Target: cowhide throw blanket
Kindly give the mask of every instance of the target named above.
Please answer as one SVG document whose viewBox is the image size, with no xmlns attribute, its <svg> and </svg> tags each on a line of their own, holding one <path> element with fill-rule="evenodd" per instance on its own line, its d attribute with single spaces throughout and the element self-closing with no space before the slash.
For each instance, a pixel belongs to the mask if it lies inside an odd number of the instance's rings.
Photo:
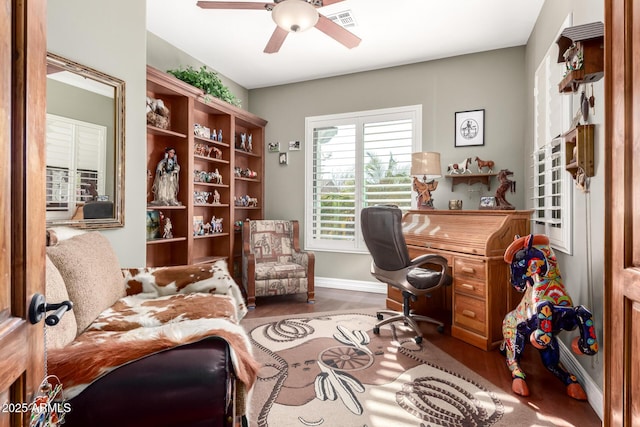
<svg viewBox="0 0 640 427">
<path fill-rule="evenodd" d="M 155 353 L 181 345 L 195 342 L 210 336 L 219 336 L 229 343 L 235 372 L 239 380 L 238 391 L 239 410 L 243 411 L 248 390 L 253 386 L 259 367 L 252 355 L 250 343 L 244 330 L 239 324 L 239 319 L 247 312 L 238 286 L 229 276 L 225 266 L 151 268 L 129 271 L 126 279 L 129 293 L 135 293 L 119 300 L 102 314 L 69 345 L 60 349 L 48 350 L 48 371 L 59 378 L 64 387 L 66 398 L 70 399 L 76 396 L 95 380 L 124 364 Z M 185 276 L 185 269 L 192 272 Z M 190 280 L 179 279 L 191 276 Z"/>
</svg>

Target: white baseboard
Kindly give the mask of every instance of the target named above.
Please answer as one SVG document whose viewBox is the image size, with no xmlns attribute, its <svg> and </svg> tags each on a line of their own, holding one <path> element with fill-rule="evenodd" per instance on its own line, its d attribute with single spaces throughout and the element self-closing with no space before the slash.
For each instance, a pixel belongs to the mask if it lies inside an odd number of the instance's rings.
<svg viewBox="0 0 640 427">
<path fill-rule="evenodd" d="M 330 288 L 346 290 L 350 290 L 362 292 L 366 292 L 383 294 L 387 294 L 387 285 L 376 281 L 362 281 L 342 279 L 323 277 L 319 277 L 315 276 L 315 286 L 318 287 Z"/>
<path fill-rule="evenodd" d="M 602 391 L 585 370 L 578 362 L 573 352 L 562 342 L 558 340 L 560 352 L 560 361 L 566 368 L 576 376 L 583 387 L 587 396 L 589 403 L 601 420 L 603 420 L 603 395 Z"/>
</svg>

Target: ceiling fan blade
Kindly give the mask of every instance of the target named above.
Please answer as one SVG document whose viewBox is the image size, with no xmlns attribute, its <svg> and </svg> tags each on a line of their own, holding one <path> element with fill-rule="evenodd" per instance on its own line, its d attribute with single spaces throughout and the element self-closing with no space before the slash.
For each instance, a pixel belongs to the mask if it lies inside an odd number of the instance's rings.
<svg viewBox="0 0 640 427">
<path fill-rule="evenodd" d="M 264 50 L 264 53 L 274 53 L 278 52 L 289 32 L 277 26 L 276 27 Z"/>
<path fill-rule="evenodd" d="M 348 48 L 351 49 L 359 45 L 361 41 L 361 39 L 352 33 L 323 15 L 319 13 L 319 19 L 315 26 L 319 30 L 323 32 Z"/>
<path fill-rule="evenodd" d="M 198 1 L 197 6 L 204 9 L 231 9 L 254 10 L 267 10 L 268 5 L 275 5 L 270 2 L 245 2 L 223 1 Z"/>
</svg>

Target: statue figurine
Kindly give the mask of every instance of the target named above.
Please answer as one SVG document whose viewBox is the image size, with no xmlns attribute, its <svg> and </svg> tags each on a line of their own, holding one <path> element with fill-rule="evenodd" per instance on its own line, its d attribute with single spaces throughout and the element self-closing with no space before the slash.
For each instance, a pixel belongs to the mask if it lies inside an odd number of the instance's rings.
<svg viewBox="0 0 640 427">
<path fill-rule="evenodd" d="M 591 311 L 581 305 L 575 307 L 565 288 L 555 254 L 549 244 L 549 239 L 546 235 L 532 234 L 527 236 L 517 237 L 505 251 L 504 260 L 509 265 L 511 276 L 511 284 L 517 291 L 525 293 L 516 308 L 505 316 L 502 327 L 503 339 L 500 349 L 504 356 L 512 376 L 512 392 L 522 396 L 529 396 L 529 390 L 525 380 L 526 376 L 520 364 L 520 360 L 528 343 L 540 351 L 542 362 L 549 371 L 562 381 L 569 396 L 578 400 L 588 400 L 584 390 L 574 375 L 565 369 L 559 361 L 560 357 L 557 335 L 563 330 L 571 331 L 577 328 L 580 335 L 573 339 L 571 347 L 575 354 L 593 355 L 598 352 L 598 344 Z"/>
<path fill-rule="evenodd" d="M 498 179 L 500 183 L 495 195 L 496 201 L 496 209 L 507 210 L 513 210 L 516 208 L 506 200 L 505 195 L 508 190 L 515 193 L 515 181 L 510 180 L 509 177 L 513 175 L 513 172 L 507 169 L 502 169 L 498 174 Z"/>
<path fill-rule="evenodd" d="M 219 129 L 218 132 L 217 137 L 217 141 L 219 142 L 223 142 L 223 133 L 222 129 Z"/>
<path fill-rule="evenodd" d="M 178 206 L 182 204 L 177 200 L 177 195 L 179 188 L 179 175 L 180 167 L 177 161 L 176 153 L 174 147 L 166 147 L 164 158 L 157 164 L 154 182 L 152 188 L 154 199 L 150 204 L 160 206 L 164 205 L 171 206 Z"/>
<path fill-rule="evenodd" d="M 172 229 L 172 224 L 170 218 L 166 217 L 164 223 L 164 227 L 163 238 L 168 239 L 173 238 Z"/>
<path fill-rule="evenodd" d="M 247 151 L 252 152 L 252 134 L 250 134 L 248 135 L 247 146 Z"/>
</svg>

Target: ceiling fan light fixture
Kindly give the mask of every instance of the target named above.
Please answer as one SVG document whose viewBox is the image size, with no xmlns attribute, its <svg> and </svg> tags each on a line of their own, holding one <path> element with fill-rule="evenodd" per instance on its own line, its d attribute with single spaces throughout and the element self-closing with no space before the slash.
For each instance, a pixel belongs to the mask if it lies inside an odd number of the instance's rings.
<svg viewBox="0 0 640 427">
<path fill-rule="evenodd" d="M 304 31 L 316 25 L 319 18 L 319 14 L 314 6 L 305 0 L 283 0 L 275 5 L 272 11 L 272 17 L 275 23 L 281 28 L 290 32 L 297 32 Z"/>
</svg>

